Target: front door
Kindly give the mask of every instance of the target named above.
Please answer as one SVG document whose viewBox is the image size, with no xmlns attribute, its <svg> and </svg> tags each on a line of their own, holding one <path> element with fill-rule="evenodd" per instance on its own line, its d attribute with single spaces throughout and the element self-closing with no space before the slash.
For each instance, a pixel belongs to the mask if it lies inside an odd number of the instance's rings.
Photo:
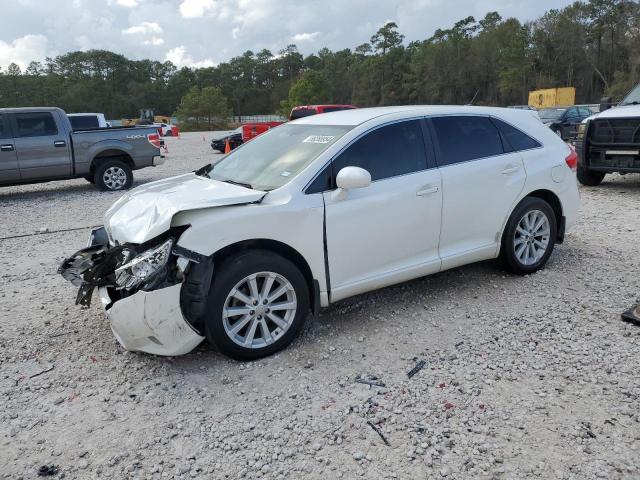
<svg viewBox="0 0 640 480">
<path fill-rule="evenodd" d="M 350 190 L 345 198 L 339 200 L 333 192 L 324 192 L 329 277 L 331 286 L 331 301 L 336 301 L 349 296 L 439 271 L 440 261 L 438 254 L 442 194 L 440 173 L 428 163 L 421 120 L 410 120 L 382 126 L 358 139 L 339 155 L 332 163 L 333 177 L 345 166 L 363 167 L 371 174 L 372 184 L 365 188 Z"/>
<path fill-rule="evenodd" d="M 11 127 L 8 116 L 0 114 L 0 184 L 9 184 L 14 183 L 20 180 L 20 175 L 17 157 Z"/>
<path fill-rule="evenodd" d="M 61 178 L 69 177 L 72 173 L 72 160 L 68 143 L 65 132 L 59 130 L 51 112 L 31 112 L 27 113 L 14 113 L 15 146 L 18 158 L 22 180 L 31 180 Z"/>
</svg>

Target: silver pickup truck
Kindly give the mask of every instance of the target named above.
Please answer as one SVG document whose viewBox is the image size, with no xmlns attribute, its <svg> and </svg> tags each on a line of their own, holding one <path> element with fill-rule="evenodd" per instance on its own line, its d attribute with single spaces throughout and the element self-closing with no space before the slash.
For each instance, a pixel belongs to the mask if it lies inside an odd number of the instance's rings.
<svg viewBox="0 0 640 480">
<path fill-rule="evenodd" d="M 0 110 L 0 186 L 42 182 L 75 178 L 84 178 L 103 190 L 115 191 L 129 188 L 133 181 L 133 170 L 164 164 L 163 143 L 155 127 L 137 127 L 103 128 L 80 131 L 74 131 L 65 112 L 58 108 L 10 108 Z"/>
</svg>

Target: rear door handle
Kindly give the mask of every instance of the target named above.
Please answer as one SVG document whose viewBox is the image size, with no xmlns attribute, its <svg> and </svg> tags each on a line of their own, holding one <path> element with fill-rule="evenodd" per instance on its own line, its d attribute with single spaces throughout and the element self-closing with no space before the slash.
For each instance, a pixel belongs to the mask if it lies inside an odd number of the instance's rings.
<svg viewBox="0 0 640 480">
<path fill-rule="evenodd" d="M 10 144 L 2 144 L 4 145 L 0 145 L 0 151 L 13 151 L 14 149 L 14 145 Z"/>
<path fill-rule="evenodd" d="M 521 168 L 517 165 L 507 165 L 502 171 L 501 173 L 505 175 L 507 175 L 515 173 L 519 171 L 520 169 Z"/>
<path fill-rule="evenodd" d="M 54 141 L 54 146 L 57 147 L 62 147 L 66 146 L 66 142 L 64 141 Z"/>
<path fill-rule="evenodd" d="M 438 192 L 439 191 L 439 187 L 435 186 L 427 185 L 418 190 L 416 193 L 417 196 L 425 196 L 433 194 Z"/>
</svg>

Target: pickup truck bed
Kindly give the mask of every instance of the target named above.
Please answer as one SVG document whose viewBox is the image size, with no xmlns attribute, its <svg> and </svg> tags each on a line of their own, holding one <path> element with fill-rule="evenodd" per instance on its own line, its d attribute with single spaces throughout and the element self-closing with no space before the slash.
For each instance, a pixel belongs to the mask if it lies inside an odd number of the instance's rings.
<svg viewBox="0 0 640 480">
<path fill-rule="evenodd" d="M 133 179 L 133 170 L 161 164 L 165 161 L 161 151 L 163 144 L 155 127 L 133 127 L 105 128 L 77 131 L 72 131 L 71 125 L 64 111 L 57 108 L 18 108 L 14 109 L 0 109 L 0 186 L 13 185 L 83 177 L 103 190 L 119 190 L 131 187 Z"/>
</svg>

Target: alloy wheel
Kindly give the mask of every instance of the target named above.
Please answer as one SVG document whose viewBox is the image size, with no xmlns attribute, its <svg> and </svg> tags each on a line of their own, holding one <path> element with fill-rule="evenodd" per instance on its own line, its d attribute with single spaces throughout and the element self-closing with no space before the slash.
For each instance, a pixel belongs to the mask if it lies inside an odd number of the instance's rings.
<svg viewBox="0 0 640 480">
<path fill-rule="evenodd" d="M 545 254 L 549 245 L 550 233 L 550 225 L 546 214 L 539 210 L 533 210 L 526 213 L 519 222 L 515 230 L 513 245 L 515 256 L 520 263 L 527 266 L 536 264 Z"/>
<path fill-rule="evenodd" d="M 245 348 L 253 349 L 262 348 L 272 344 L 283 336 L 292 324 L 297 310 L 297 301 L 294 288 L 290 281 L 283 276 L 273 272 L 259 272 L 247 276 L 237 283 L 227 296 L 223 309 L 223 324 L 225 332 L 233 342 Z"/>
<path fill-rule="evenodd" d="M 116 166 L 111 166 L 104 171 L 103 178 L 104 184 L 111 190 L 117 190 L 121 189 L 125 186 L 127 179 L 127 175 L 125 171 L 120 167 Z"/>
</svg>

